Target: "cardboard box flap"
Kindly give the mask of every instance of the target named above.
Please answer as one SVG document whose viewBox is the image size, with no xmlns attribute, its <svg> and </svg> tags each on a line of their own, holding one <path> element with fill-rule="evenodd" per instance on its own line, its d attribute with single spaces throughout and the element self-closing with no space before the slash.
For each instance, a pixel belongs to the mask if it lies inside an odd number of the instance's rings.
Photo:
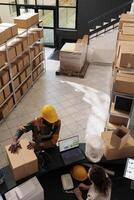
<svg viewBox="0 0 134 200">
<path fill-rule="evenodd" d="M 127 127 L 122 126 L 121 127 L 116 129 L 112 132 L 111 141 L 111 145 L 116 147 L 117 148 L 122 148 L 127 142 L 129 135 L 129 131 L 130 133 L 129 129 L 125 128 Z"/>
</svg>

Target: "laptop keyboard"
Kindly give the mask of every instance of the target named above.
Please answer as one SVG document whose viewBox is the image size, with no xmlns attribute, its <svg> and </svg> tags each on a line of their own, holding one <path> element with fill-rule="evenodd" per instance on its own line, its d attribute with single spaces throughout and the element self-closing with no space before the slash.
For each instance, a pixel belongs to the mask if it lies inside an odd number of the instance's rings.
<svg viewBox="0 0 134 200">
<path fill-rule="evenodd" d="M 74 149 L 63 152 L 62 152 L 61 156 L 62 154 L 62 158 L 63 160 L 65 165 L 68 165 L 72 163 L 80 161 L 85 159 L 85 155 L 84 154 L 79 148 L 76 148 Z"/>
</svg>

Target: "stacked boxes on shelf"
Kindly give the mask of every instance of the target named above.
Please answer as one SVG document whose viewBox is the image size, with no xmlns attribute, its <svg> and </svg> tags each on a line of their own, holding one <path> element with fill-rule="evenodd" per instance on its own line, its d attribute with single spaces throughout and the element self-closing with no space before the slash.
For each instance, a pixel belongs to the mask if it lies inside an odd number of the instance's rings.
<svg viewBox="0 0 134 200">
<path fill-rule="evenodd" d="M 119 26 L 119 30 L 117 40 L 116 49 L 116 53 L 114 63 L 114 73 L 112 94 L 112 98 L 111 102 L 110 111 L 109 123 L 107 128 L 110 130 L 114 129 L 122 125 L 128 127 L 130 122 L 131 114 L 133 108 L 134 92 L 134 15 L 132 14 L 122 14 L 120 19 Z"/>
<path fill-rule="evenodd" d="M 34 25 L 39 23 L 38 15 L 37 13 L 33 14 L 29 13 L 31 14 L 26 14 L 25 20 L 23 15 L 15 18 L 14 23 L 18 24 L 2 23 L 0 25 L 0 45 L 1 43 L 0 50 L 0 90 L 0 120 L 7 116 L 13 108 L 25 94 L 32 85 L 35 79 L 37 79 L 44 68 L 44 64 L 43 59 L 44 59 L 43 52 L 43 48 L 39 41 L 43 36 L 43 28 L 31 28 L 30 26 Z M 17 27 L 26 28 L 24 29 L 18 30 Z M 37 75 L 35 78 L 35 70 Z"/>
</svg>

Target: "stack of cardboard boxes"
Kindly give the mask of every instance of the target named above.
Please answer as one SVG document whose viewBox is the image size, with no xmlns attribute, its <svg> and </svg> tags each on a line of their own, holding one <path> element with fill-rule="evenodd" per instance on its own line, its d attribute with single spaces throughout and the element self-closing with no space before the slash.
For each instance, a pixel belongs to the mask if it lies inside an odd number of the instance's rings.
<svg viewBox="0 0 134 200">
<path fill-rule="evenodd" d="M 43 28 L 28 28 L 31 26 L 39 23 L 39 17 L 37 13 L 32 14 L 28 14 L 20 16 L 14 19 L 15 24 L 5 23 L 0 23 L 0 44 L 2 44 L 0 47 L 0 120 L 8 115 L 15 105 L 19 102 L 22 97 L 28 90 L 33 84 L 35 79 L 37 79 L 44 68 L 44 63 L 43 48 L 41 44 L 39 44 L 39 40 L 43 37 Z M 26 29 L 20 32 L 17 27 Z M 3 44 L 3 42 L 7 42 Z"/>
<path fill-rule="evenodd" d="M 111 160 L 123 158 L 129 157 L 133 157 L 134 155 L 134 139 L 130 134 L 130 130 L 125 127 L 121 126 L 123 127 L 118 128 L 113 131 L 107 131 L 102 133 L 102 137 L 104 144 L 104 155 L 107 160 Z"/>
<path fill-rule="evenodd" d="M 119 26 L 119 30 L 117 39 L 116 52 L 114 63 L 114 72 L 112 97 L 112 101 L 108 129 L 114 129 L 122 125 L 127 126 L 128 126 L 129 119 L 130 117 L 131 110 L 130 108 L 129 112 L 123 111 L 126 109 L 124 108 L 123 107 L 123 103 L 121 103 L 125 100 L 122 99 L 122 102 L 120 100 L 120 105 L 122 104 L 122 109 L 118 109 L 116 105 L 116 97 L 121 95 L 124 99 L 128 98 L 133 100 L 134 94 L 134 15 L 132 14 L 122 14 L 120 19 Z"/>
<path fill-rule="evenodd" d="M 87 51 L 88 39 L 89 39 L 87 35 L 84 35 L 82 39 L 77 39 L 79 40 L 75 43 L 65 43 L 65 45 L 61 48 L 60 53 L 59 60 L 60 58 L 60 72 L 66 73 L 77 72 L 79 73 L 82 69 L 84 66 L 86 59 Z"/>
</svg>

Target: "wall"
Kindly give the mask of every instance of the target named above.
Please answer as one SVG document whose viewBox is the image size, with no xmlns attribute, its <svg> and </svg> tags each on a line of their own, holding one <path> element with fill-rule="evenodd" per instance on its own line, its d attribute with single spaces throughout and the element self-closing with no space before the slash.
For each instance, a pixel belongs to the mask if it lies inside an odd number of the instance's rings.
<svg viewBox="0 0 134 200">
<path fill-rule="evenodd" d="M 78 35 L 82 35 L 86 33 L 88 33 L 88 21 L 93 19 L 119 6 L 130 1 L 131 0 L 77 0 L 79 1 L 78 8 Z"/>
<path fill-rule="evenodd" d="M 70 38 L 70 42 L 72 40 L 78 39 L 76 38 L 81 37 L 85 34 L 88 34 L 89 30 L 88 25 L 88 21 L 93 19 L 121 5 L 130 1 L 132 0 L 78 0 L 78 4 L 77 25 L 77 33 L 73 34 L 71 31 L 59 30 L 57 32 L 57 37 L 59 42 L 62 41 L 62 37 L 64 41 L 65 40 L 69 38 Z M 60 44 L 56 46 L 59 48 L 61 47 L 61 44 Z"/>
</svg>

